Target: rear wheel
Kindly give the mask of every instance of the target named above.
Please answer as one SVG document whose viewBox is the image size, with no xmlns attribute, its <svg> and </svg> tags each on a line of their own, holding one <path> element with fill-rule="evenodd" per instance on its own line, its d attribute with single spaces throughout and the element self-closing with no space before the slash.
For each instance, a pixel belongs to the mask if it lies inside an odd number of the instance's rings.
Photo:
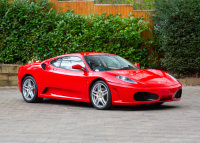
<svg viewBox="0 0 200 143">
<path fill-rule="evenodd" d="M 103 109 L 108 109 L 112 106 L 112 102 L 110 90 L 107 84 L 106 83 L 106 82 L 100 80 L 100 81 L 95 82 L 90 91 L 90 98 L 93 105 L 96 109 L 105 110 Z"/>
<path fill-rule="evenodd" d="M 38 95 L 37 85 L 35 80 L 32 76 L 29 76 L 25 77 L 25 78 L 22 83 L 22 95 L 25 101 L 29 103 L 32 103 L 41 101 L 43 98 L 39 98 Z"/>
</svg>

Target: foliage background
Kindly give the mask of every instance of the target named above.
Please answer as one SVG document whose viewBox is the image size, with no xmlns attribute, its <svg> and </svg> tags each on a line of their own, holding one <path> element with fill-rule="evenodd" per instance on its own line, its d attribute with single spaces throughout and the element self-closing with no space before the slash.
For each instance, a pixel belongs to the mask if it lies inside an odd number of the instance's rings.
<svg viewBox="0 0 200 143">
<path fill-rule="evenodd" d="M 156 11 L 153 15 L 153 21 L 155 26 L 154 28 L 155 32 L 160 44 L 160 53 L 162 57 L 161 62 L 162 66 L 173 73 L 174 73 L 178 76 L 182 76 L 183 74 L 187 75 L 191 75 L 195 74 L 198 76 L 200 69 L 200 4 L 199 0 L 167 0 L 169 1 L 163 0 L 155 0 L 155 7 Z"/>
<path fill-rule="evenodd" d="M 145 22 L 141 16 L 136 18 L 132 16 L 121 18 L 117 15 L 94 15 L 84 16 L 80 14 L 75 14 L 71 11 L 64 13 L 57 13 L 57 11 L 51 9 L 51 4 L 46 0 L 40 0 L 37 2 L 33 2 L 16 0 L 11 3 L 7 0 L 0 0 L 0 63 L 25 63 L 34 58 L 41 60 L 63 54 L 75 52 L 110 52 L 121 56 L 131 61 L 137 62 L 141 63 L 142 67 L 155 68 L 161 68 L 172 73 L 177 77 L 185 75 L 199 75 L 200 67 L 200 5 L 199 0 L 192 0 L 188 1 L 182 0 L 155 0 L 154 3 L 155 12 L 152 16 L 154 25 L 154 41 L 145 41 L 140 35 L 147 27 L 147 22 Z M 159 63 L 161 63 L 161 67 L 159 67 Z"/>
<path fill-rule="evenodd" d="M 49 2 L 45 0 L 41 0 L 34 2 L 16 0 L 12 3 L 9 4 L 7 0 L 1 0 L 0 5 L 1 9 L 0 26 L 0 62 L 7 63 L 24 63 L 34 58 L 42 60 L 59 55 L 68 53 L 79 52 L 107 52 L 116 54 L 135 62 L 140 62 L 143 68 L 151 66 L 148 61 L 148 51 L 144 45 L 144 39 L 140 35 L 147 27 L 147 23 L 140 17 L 136 17 L 130 16 L 126 18 L 120 18 L 119 15 L 111 16 L 113 15 L 94 15 L 84 16 L 80 14 L 75 14 L 71 11 L 58 14 L 57 11 L 51 9 L 51 6 Z"/>
</svg>

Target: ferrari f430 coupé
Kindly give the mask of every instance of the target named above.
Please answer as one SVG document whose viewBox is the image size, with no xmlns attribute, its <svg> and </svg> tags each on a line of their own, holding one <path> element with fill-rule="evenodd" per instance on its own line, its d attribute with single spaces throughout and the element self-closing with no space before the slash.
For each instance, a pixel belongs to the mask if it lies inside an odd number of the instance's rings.
<svg viewBox="0 0 200 143">
<path fill-rule="evenodd" d="M 131 105 L 148 104 L 159 105 L 165 102 L 172 101 L 177 101 L 181 99 L 182 93 L 182 86 L 180 82 L 172 76 L 164 71 L 153 69 L 140 69 L 138 63 L 134 64 L 131 63 L 119 56 L 113 54 L 103 53 L 73 53 L 59 56 L 40 62 L 23 65 L 19 69 L 18 75 L 19 83 L 18 81 L 19 88 L 25 101 L 31 103 L 40 101 L 44 98 L 50 98 L 68 100 L 87 102 L 91 102 L 96 109 L 108 109 L 113 105 Z"/>
</svg>

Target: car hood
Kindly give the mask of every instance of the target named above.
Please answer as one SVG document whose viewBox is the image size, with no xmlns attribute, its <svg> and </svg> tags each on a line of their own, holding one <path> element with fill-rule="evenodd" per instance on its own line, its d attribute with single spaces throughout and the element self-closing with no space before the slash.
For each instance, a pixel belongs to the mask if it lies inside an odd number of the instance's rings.
<svg viewBox="0 0 200 143">
<path fill-rule="evenodd" d="M 111 71 L 107 71 L 107 74 L 114 75 L 112 76 L 116 76 L 120 75 L 125 76 L 137 82 L 138 84 L 136 85 L 155 86 L 170 86 L 180 83 L 176 80 L 175 80 L 171 77 L 165 72 L 160 70 L 150 69 L 140 69 L 136 70 L 125 70 Z"/>
</svg>

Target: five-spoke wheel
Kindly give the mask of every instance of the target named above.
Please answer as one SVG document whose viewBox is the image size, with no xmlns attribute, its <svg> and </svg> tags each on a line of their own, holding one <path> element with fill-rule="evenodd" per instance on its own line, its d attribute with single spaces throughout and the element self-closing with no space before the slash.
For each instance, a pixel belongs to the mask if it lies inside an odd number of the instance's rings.
<svg viewBox="0 0 200 143">
<path fill-rule="evenodd" d="M 108 86 L 105 81 L 100 80 L 100 81 L 95 82 L 91 89 L 90 94 L 91 101 L 94 107 L 98 109 L 107 109 L 111 107 L 112 103 L 110 90 Z"/>
<path fill-rule="evenodd" d="M 25 101 L 30 103 L 35 102 L 41 101 L 42 99 L 43 98 L 39 98 L 38 95 L 37 90 L 37 86 L 35 80 L 32 76 L 29 76 L 25 77 L 25 78 L 22 83 L 22 95 Z"/>
</svg>

